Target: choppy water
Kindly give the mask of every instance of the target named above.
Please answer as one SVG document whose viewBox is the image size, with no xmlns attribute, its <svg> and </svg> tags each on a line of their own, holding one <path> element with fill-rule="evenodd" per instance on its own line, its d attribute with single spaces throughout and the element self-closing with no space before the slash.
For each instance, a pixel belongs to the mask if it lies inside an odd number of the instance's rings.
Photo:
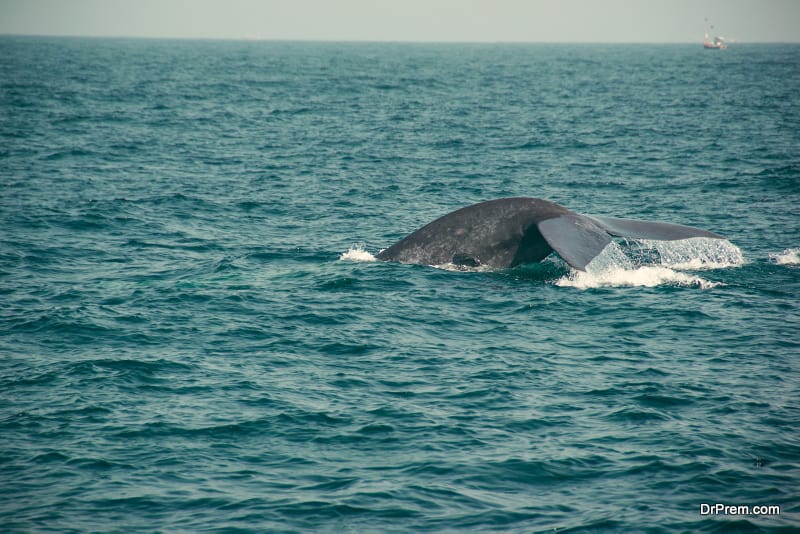
<svg viewBox="0 0 800 534">
<path fill-rule="evenodd" d="M 4 531 L 559 531 L 791 531 L 800 527 L 800 313 L 800 46 L 738 45 L 721 52 L 692 46 L 448 45 L 164 41 L 2 37 L 0 51 L 0 522 Z M 725 235 L 730 242 L 624 243 L 611 247 L 591 274 L 575 273 L 558 259 L 507 271 L 445 269 L 371 261 L 373 254 L 430 220 L 464 205 L 505 196 L 537 196 L 585 213 L 691 224 Z M 780 505 L 780 515 L 702 515 L 703 504 Z"/>
</svg>

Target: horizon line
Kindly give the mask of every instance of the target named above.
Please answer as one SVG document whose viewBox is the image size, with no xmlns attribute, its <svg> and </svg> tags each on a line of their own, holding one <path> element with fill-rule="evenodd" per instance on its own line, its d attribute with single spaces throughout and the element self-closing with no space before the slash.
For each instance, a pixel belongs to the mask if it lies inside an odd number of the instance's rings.
<svg viewBox="0 0 800 534">
<path fill-rule="evenodd" d="M 290 43 L 315 43 L 390 44 L 493 44 L 561 44 L 584 45 L 680 45 L 703 44 L 703 38 L 692 41 L 573 41 L 567 40 L 547 41 L 525 40 L 443 40 L 391 39 L 301 38 L 271 38 L 245 35 L 238 37 L 177 36 L 110 35 L 94 34 L 89 35 L 85 34 L 9 33 L 0 32 L 0 37 L 52 38 L 152 40 L 195 41 L 220 41 Z M 800 44 L 800 41 L 749 41 L 729 40 L 728 42 L 735 45 L 746 44 L 750 45 L 773 44 Z"/>
</svg>

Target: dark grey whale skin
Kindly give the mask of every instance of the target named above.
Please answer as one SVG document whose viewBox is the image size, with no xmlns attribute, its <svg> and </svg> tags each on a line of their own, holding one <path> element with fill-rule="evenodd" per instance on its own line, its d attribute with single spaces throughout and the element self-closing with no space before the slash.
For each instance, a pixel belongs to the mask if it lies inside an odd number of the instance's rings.
<svg viewBox="0 0 800 534">
<path fill-rule="evenodd" d="M 539 262 L 555 251 L 572 267 L 581 270 L 611 242 L 614 236 L 634 239 L 677 240 L 696 237 L 725 239 L 720 235 L 697 228 L 675 224 L 606 217 L 582 215 L 547 200 L 528 197 L 516 197 L 486 201 L 459 209 L 433 221 L 377 254 L 378 259 L 412 264 L 441 265 L 451 263 L 473 266 L 482 265 L 494 268 L 509 268 L 528 263 Z"/>
</svg>

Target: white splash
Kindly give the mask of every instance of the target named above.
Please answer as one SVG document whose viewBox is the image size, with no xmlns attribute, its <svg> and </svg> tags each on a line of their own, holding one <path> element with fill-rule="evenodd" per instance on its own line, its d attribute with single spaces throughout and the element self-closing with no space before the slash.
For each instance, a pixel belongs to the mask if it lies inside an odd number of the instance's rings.
<svg viewBox="0 0 800 534">
<path fill-rule="evenodd" d="M 638 243 L 643 247 L 652 250 L 658 257 L 661 265 L 680 270 L 720 269 L 742 266 L 745 262 L 741 249 L 726 240 L 707 238 L 692 238 L 676 241 L 642 241 Z"/>
<path fill-rule="evenodd" d="M 445 263 L 443 264 L 433 265 L 434 268 L 450 271 L 467 272 L 487 272 L 495 270 L 488 266 L 484 265 L 470 266 L 458 264 L 450 263 Z"/>
<path fill-rule="evenodd" d="M 779 265 L 796 265 L 800 264 L 800 248 L 793 248 L 791 249 L 785 249 L 782 253 L 778 254 L 770 254 L 770 259 L 775 263 Z"/>
<path fill-rule="evenodd" d="M 612 243 L 587 265 L 586 272 L 572 271 L 554 283 L 559 286 L 586 289 L 604 287 L 654 287 L 662 285 L 672 285 L 707 289 L 723 285 L 719 282 L 713 282 L 692 274 L 680 272 L 686 270 L 704 270 L 734 267 L 744 264 L 744 259 L 740 249 L 726 240 L 694 238 L 680 241 L 646 241 L 628 242 L 624 248 L 616 243 Z"/>
<path fill-rule="evenodd" d="M 654 287 L 664 285 L 671 285 L 709 289 L 722 284 L 660 266 L 642 266 L 631 270 L 620 268 L 597 272 L 585 272 L 573 271 L 568 275 L 556 281 L 555 284 L 562 287 L 574 287 L 580 289 L 589 289 L 603 287 Z"/>
<path fill-rule="evenodd" d="M 367 262 L 372 262 L 377 261 L 374 255 L 366 251 L 364 243 L 352 245 L 348 250 L 340 255 L 339 260 L 344 261 Z"/>
</svg>

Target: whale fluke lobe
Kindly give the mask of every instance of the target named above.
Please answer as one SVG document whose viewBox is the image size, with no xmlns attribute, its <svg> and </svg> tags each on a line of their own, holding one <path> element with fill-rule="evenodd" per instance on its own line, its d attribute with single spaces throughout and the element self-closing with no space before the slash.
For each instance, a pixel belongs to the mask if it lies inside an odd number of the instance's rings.
<svg viewBox="0 0 800 534">
<path fill-rule="evenodd" d="M 572 213 L 541 221 L 538 225 L 539 230 L 546 241 L 558 254 L 563 259 L 570 265 L 581 270 L 585 270 L 587 264 L 595 257 L 600 254 L 603 250 L 612 240 L 608 233 L 589 218 Z"/>
<path fill-rule="evenodd" d="M 655 240 L 676 240 L 698 237 L 725 239 L 719 235 L 702 229 L 676 224 L 607 217 L 581 215 L 555 203 L 537 198 L 518 197 L 491 200 L 462 208 L 437 219 L 377 254 L 377 258 L 382 260 L 431 265 L 455 264 L 465 266 L 486 266 L 496 268 L 507 268 L 541 261 L 554 251 L 572 267 L 581 271 L 616 237 Z"/>
<path fill-rule="evenodd" d="M 656 222 L 609 217 L 591 216 L 585 216 L 594 220 L 613 236 L 634 239 L 643 239 L 667 241 L 685 239 L 693 237 L 704 237 L 720 239 L 724 239 L 723 236 L 702 229 L 671 223 Z"/>
</svg>

